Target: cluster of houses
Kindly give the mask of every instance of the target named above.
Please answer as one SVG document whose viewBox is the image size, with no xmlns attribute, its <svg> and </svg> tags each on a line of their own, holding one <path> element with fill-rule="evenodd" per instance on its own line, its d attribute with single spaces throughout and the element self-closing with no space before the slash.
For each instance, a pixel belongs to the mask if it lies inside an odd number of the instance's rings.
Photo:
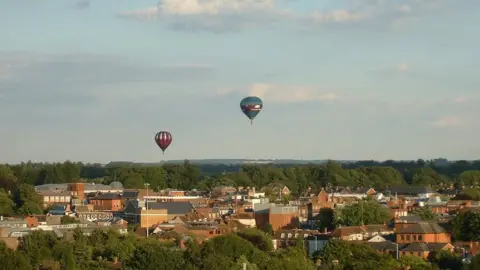
<svg viewBox="0 0 480 270">
<path fill-rule="evenodd" d="M 269 223 L 273 231 L 273 247 L 277 249 L 294 244 L 299 238 L 304 240 L 308 253 L 312 255 L 322 249 L 329 239 L 335 238 L 369 245 L 380 252 L 389 253 L 398 258 L 405 255 L 411 255 L 426 258 L 430 252 L 437 250 L 449 250 L 462 253 L 465 258 L 475 255 L 480 247 L 479 243 L 452 242 L 450 234 L 436 222 L 424 221 L 411 213 L 418 208 L 427 206 L 445 220 L 453 217 L 449 214 L 468 209 L 480 209 L 478 202 L 466 201 L 442 200 L 435 191 L 427 187 L 393 187 L 378 193 L 372 188 L 352 190 L 348 188 L 337 188 L 321 191 L 317 193 L 306 192 L 299 197 L 286 202 L 283 198 L 290 197 L 290 191 L 286 186 L 278 184 L 270 185 L 257 192 L 253 187 L 216 187 L 211 192 L 170 190 L 154 191 L 150 189 L 125 190 L 120 182 L 114 182 L 109 185 L 82 183 L 58 184 L 49 184 L 35 187 L 37 193 L 42 196 L 44 206 L 49 210 L 47 214 L 17 218 L 0 217 L 0 238 L 11 248 L 17 248 L 21 237 L 35 230 L 53 231 L 58 237 L 66 237 L 76 228 L 80 228 L 87 235 L 97 229 L 107 228 L 117 230 L 121 233 L 126 233 L 129 226 L 140 237 L 156 237 L 162 240 L 186 240 L 193 235 L 204 240 L 246 228 L 265 228 Z M 389 210 L 394 224 L 385 224 L 339 227 L 331 231 L 319 231 L 316 226 L 319 213 L 324 208 L 334 209 L 357 202 L 369 195 Z M 65 216 L 77 223 L 62 224 Z M 278 194 L 278 200 L 270 201 L 272 194 Z M 185 241 L 178 241 L 182 246 Z"/>
</svg>

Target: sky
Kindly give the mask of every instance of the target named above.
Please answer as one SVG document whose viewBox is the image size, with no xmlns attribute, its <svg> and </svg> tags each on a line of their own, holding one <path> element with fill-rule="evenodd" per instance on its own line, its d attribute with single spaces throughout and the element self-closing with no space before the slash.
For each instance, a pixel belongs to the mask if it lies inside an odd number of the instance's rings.
<svg viewBox="0 0 480 270">
<path fill-rule="evenodd" d="M 480 0 L 164 0 L 94 0 L 88 1 L 18 0 L 0 2 L 0 162 L 15 163 L 28 160 L 50 162 L 67 160 L 89 162 L 129 161 L 148 162 L 177 159 L 242 158 L 375 160 L 432 158 L 443 157 L 450 159 L 479 159 L 480 107 L 480 28 Z M 251 125 L 239 107 L 240 99 L 250 95 L 261 97 L 265 107 Z M 162 130 L 171 131 L 173 142 L 163 156 L 154 141 L 155 133 Z"/>
</svg>

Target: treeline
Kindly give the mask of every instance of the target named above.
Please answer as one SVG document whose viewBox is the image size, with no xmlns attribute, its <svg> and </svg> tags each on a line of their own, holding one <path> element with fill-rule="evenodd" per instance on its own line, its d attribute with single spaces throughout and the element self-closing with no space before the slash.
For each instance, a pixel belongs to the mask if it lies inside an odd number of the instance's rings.
<svg viewBox="0 0 480 270">
<path fill-rule="evenodd" d="M 241 165 L 193 165 L 186 161 L 182 164 L 170 164 L 154 166 L 143 166 L 127 164 L 112 166 L 104 166 L 97 164 L 86 164 L 67 161 L 62 163 L 49 164 L 28 162 L 16 165 L 0 164 L 0 187 L 10 191 L 21 183 L 36 185 L 75 182 L 81 180 L 107 184 L 113 181 L 119 181 L 127 188 L 143 188 L 145 183 L 149 183 L 151 187 L 156 189 L 173 188 L 190 190 L 194 188 L 207 190 L 219 185 L 248 186 L 263 187 L 272 182 L 281 182 L 288 186 L 293 193 L 300 194 L 310 187 L 314 189 L 331 186 L 368 187 L 380 189 L 390 186 L 403 185 L 415 185 L 445 187 L 453 185 L 457 188 L 475 186 L 479 185 L 480 177 L 480 161 L 471 162 L 465 161 L 459 161 L 440 166 L 436 166 L 434 162 L 419 161 L 387 161 L 383 162 L 365 161 L 341 164 L 330 161 L 320 165 Z"/>
</svg>

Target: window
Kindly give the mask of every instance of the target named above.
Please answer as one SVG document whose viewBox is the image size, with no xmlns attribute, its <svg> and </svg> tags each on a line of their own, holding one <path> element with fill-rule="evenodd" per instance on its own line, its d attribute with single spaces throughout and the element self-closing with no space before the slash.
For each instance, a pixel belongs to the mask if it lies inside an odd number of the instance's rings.
<svg viewBox="0 0 480 270">
<path fill-rule="evenodd" d="M 416 253 L 419 255 L 417 256 L 422 256 L 422 253 L 420 252 Z"/>
<path fill-rule="evenodd" d="M 292 234 L 290 233 L 288 233 L 288 238 L 291 238 L 292 236 Z"/>
<path fill-rule="evenodd" d="M 418 235 L 418 239 L 419 241 L 423 241 L 423 236 L 422 235 Z"/>
<path fill-rule="evenodd" d="M 405 240 L 405 236 L 404 235 L 400 235 L 401 240 Z"/>
<path fill-rule="evenodd" d="M 406 238 L 407 241 L 410 241 L 410 235 L 407 235 Z"/>
<path fill-rule="evenodd" d="M 281 236 L 281 238 L 284 238 L 285 237 L 285 233 L 282 233 Z"/>
<path fill-rule="evenodd" d="M 414 241 L 418 240 L 417 239 L 417 235 L 414 235 L 412 236 Z"/>
</svg>

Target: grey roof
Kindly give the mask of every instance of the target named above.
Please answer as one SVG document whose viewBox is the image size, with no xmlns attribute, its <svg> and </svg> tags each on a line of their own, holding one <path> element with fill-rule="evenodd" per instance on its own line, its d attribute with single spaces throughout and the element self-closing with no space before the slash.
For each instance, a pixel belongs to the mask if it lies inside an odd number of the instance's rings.
<svg viewBox="0 0 480 270">
<path fill-rule="evenodd" d="M 89 200 L 108 200 L 121 199 L 121 195 L 116 193 L 104 193 L 93 197 L 89 198 Z"/>
<path fill-rule="evenodd" d="M 380 251 L 396 250 L 396 244 L 391 241 L 383 241 L 381 242 L 366 242 L 366 244 L 367 244 L 373 248 Z"/>
<path fill-rule="evenodd" d="M 167 209 L 169 215 L 170 214 L 181 214 L 181 215 L 189 213 L 194 209 L 191 203 L 189 202 L 156 202 L 152 203 L 148 203 L 148 209 Z"/>
<path fill-rule="evenodd" d="M 416 215 L 409 215 L 405 216 L 401 216 L 396 219 L 404 223 L 414 223 L 421 222 L 422 220 L 420 216 Z"/>
<path fill-rule="evenodd" d="M 398 186 L 396 187 L 391 187 L 386 189 L 385 191 L 389 191 L 391 194 L 406 195 L 415 195 L 425 193 L 434 193 L 435 191 L 429 187 L 427 186 Z"/>
<path fill-rule="evenodd" d="M 402 234 L 407 233 L 421 234 L 424 233 L 445 233 L 445 231 L 438 223 L 432 222 L 426 222 L 425 221 L 421 222 L 415 223 L 407 227 L 401 229 L 398 233 Z"/>
<path fill-rule="evenodd" d="M 46 191 L 50 191 L 59 190 L 57 191 L 67 190 L 68 187 L 68 183 L 64 183 L 60 184 L 49 184 L 34 186 L 37 191 L 41 190 Z M 123 186 L 118 188 L 119 187 L 114 187 L 110 185 L 97 184 L 93 183 L 85 183 L 84 185 L 84 189 L 88 191 L 89 190 L 106 190 L 104 191 L 115 189 L 123 189 Z"/>
<path fill-rule="evenodd" d="M 399 247 L 399 250 L 406 252 L 422 252 L 439 250 L 445 247 L 448 243 L 421 243 L 415 242 L 417 243 L 411 243 L 405 244 Z"/>
</svg>

